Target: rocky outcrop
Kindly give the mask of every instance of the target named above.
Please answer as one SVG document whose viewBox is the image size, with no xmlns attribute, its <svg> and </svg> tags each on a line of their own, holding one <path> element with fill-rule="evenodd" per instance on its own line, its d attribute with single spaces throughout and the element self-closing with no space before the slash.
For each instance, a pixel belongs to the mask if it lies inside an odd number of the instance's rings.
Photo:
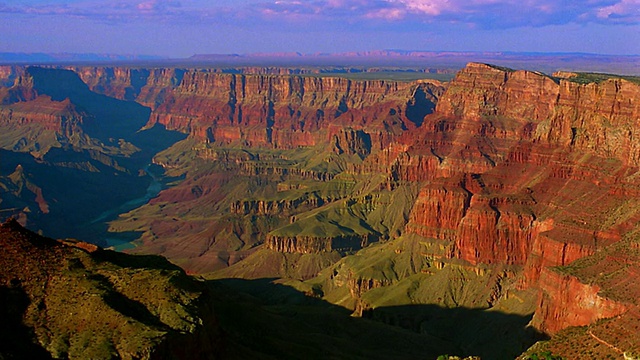
<svg viewBox="0 0 640 360">
<path fill-rule="evenodd" d="M 460 222 L 458 236 L 453 252 L 454 257 L 468 261 L 474 265 L 480 263 L 489 264 L 493 263 L 513 265 L 523 265 L 529 256 L 533 239 L 536 235 L 536 218 L 534 214 L 526 209 L 526 205 L 514 203 L 512 199 L 488 198 L 474 196 L 465 217 Z"/>
<path fill-rule="evenodd" d="M 7 105 L 19 102 L 32 100 L 36 98 L 37 94 L 33 87 L 33 78 L 26 75 L 26 70 L 24 67 L 12 66 L 0 66 L 0 105 Z"/>
<path fill-rule="evenodd" d="M 566 266 L 574 261 L 594 254 L 596 247 L 594 243 L 564 241 L 559 237 L 548 233 L 542 232 L 534 240 L 530 255 L 524 270 L 524 275 L 525 287 L 537 284 L 543 270 L 549 268 L 556 266 Z M 593 234 L 589 234 L 585 231 L 582 236 L 587 237 Z M 559 231 L 565 231 L 568 229 L 559 229 Z M 546 224 L 552 227 L 554 225 Z"/>
<path fill-rule="evenodd" d="M 464 188 L 462 184 L 449 184 L 436 181 L 430 183 L 422 188 L 412 209 L 406 229 L 407 232 L 414 233 L 426 238 L 432 238 L 442 240 L 455 241 L 459 224 L 466 215 L 469 208 L 472 195 L 469 191 Z"/>
<path fill-rule="evenodd" d="M 137 101 L 143 105 L 154 108 L 162 101 L 166 93 L 169 92 L 181 82 L 186 70 L 175 68 L 151 68 L 107 67 L 69 67 L 69 69 L 77 73 L 92 91 L 123 100 Z"/>
<path fill-rule="evenodd" d="M 37 126 L 46 131 L 50 131 L 58 133 L 63 136 L 69 137 L 76 133 L 81 132 L 81 125 L 83 121 L 83 114 L 79 113 L 71 102 L 67 99 L 60 101 L 53 101 L 49 96 L 41 96 L 33 101 L 27 102 L 20 102 L 4 107 L 0 108 L 0 125 L 6 128 L 11 127 L 20 127 Z"/>
<path fill-rule="evenodd" d="M 331 144 L 335 153 L 340 154 L 359 155 L 362 159 L 371 153 L 371 135 L 361 130 L 355 130 L 347 128 L 348 129 L 341 129 L 338 134 L 332 136 Z"/>
<path fill-rule="evenodd" d="M 243 141 L 250 146 L 267 146 L 281 148 L 293 148 L 312 145 L 326 141 L 318 130 L 327 130 L 330 124 L 355 127 L 388 132 L 385 126 L 409 127 L 411 120 L 401 115 L 412 94 L 413 84 L 407 83 L 353 81 L 339 78 L 314 78 L 286 76 L 234 75 L 191 72 L 185 74 L 182 83 L 153 111 L 152 120 L 183 131 L 188 130 L 195 137 L 212 142 L 226 143 Z M 372 144 L 378 148 L 386 144 Z M 206 101 L 206 107 L 197 106 Z"/>
<path fill-rule="evenodd" d="M 626 305 L 598 294 L 602 290 L 574 277 L 551 275 L 551 267 L 569 265 L 621 240 L 638 222 L 625 194 L 632 194 L 638 185 L 634 175 L 637 171 L 634 146 L 628 143 L 635 135 L 638 113 L 636 99 L 640 97 L 640 86 L 631 80 L 607 78 L 599 82 L 585 83 L 575 76 L 565 80 L 527 71 L 514 71 L 481 64 L 469 64 L 451 83 L 438 103 L 436 113 L 426 117 L 422 127 L 401 137 L 384 150 L 370 156 L 350 171 L 356 174 L 384 172 L 390 175 L 388 186 L 405 182 L 425 182 L 408 219 L 404 232 L 421 236 L 428 249 L 424 255 L 446 262 L 462 260 L 472 266 L 513 266 L 519 268 L 517 286 L 521 289 L 539 289 L 541 298 L 534 323 L 542 331 L 555 332 L 566 327 L 589 324 L 596 320 L 618 315 L 627 310 Z"/>
<path fill-rule="evenodd" d="M 231 204 L 230 211 L 235 214 L 242 215 L 254 214 L 259 215 L 286 215 L 296 211 L 300 212 L 306 209 L 310 210 L 315 209 L 327 203 L 338 200 L 330 197 L 320 197 L 313 194 L 305 194 L 297 199 L 271 200 L 239 200 Z"/>
<path fill-rule="evenodd" d="M 623 314 L 628 310 L 628 306 L 599 295 L 600 287 L 588 284 L 584 284 L 575 277 L 561 274 L 548 268 L 544 268 L 540 277 L 539 286 L 541 290 L 539 301 L 532 323 L 536 328 L 548 333 L 554 333 L 571 326 L 583 326 L 591 324 L 600 319 L 611 318 Z"/>
<path fill-rule="evenodd" d="M 554 110 L 558 95 L 558 84 L 556 80 L 543 74 L 527 71 L 516 71 L 484 64 L 470 63 L 450 82 L 448 90 L 438 103 L 437 112 L 443 115 L 460 117 L 467 119 L 477 119 L 490 116 L 506 117 L 512 119 L 524 119 L 534 122 L 538 122 L 549 118 Z"/>
<path fill-rule="evenodd" d="M 301 236 L 283 236 L 271 234 L 267 236 L 265 243 L 268 248 L 279 252 L 309 254 L 314 253 L 330 252 L 335 250 L 340 251 L 349 251 L 361 249 L 374 240 L 373 235 L 341 235 L 329 237 L 320 237 L 300 235 Z"/>
<path fill-rule="evenodd" d="M 370 290 L 391 285 L 392 281 L 385 279 L 371 279 L 359 277 L 351 272 L 348 273 L 346 286 L 349 288 L 349 293 L 356 303 L 353 310 L 352 316 L 363 317 L 368 317 L 367 313 L 371 311 L 371 306 L 362 300 L 362 295 Z"/>
<path fill-rule="evenodd" d="M 580 83 L 574 76 L 567 79 L 554 78 L 542 74 L 526 71 L 515 71 L 482 64 L 471 63 L 459 73 L 449 86 L 448 90 L 438 102 L 437 111 L 441 115 L 461 117 L 466 119 L 493 118 L 506 118 L 512 121 L 530 122 L 536 125 L 535 136 L 536 140 L 546 142 L 557 146 L 589 151 L 603 157 L 614 157 L 634 165 L 640 164 L 640 155 L 638 145 L 632 140 L 638 136 L 638 118 L 640 118 L 640 104 L 634 100 L 640 97 L 640 85 L 631 81 L 614 77 L 598 82 Z"/>
<path fill-rule="evenodd" d="M 382 279 L 370 279 L 359 277 L 354 274 L 350 272 L 347 278 L 347 286 L 349 290 L 350 295 L 355 299 L 360 299 L 364 293 L 370 290 L 390 285 L 392 283 L 390 280 Z"/>
<path fill-rule="evenodd" d="M 0 225 L 0 247 L 3 253 L 0 280 L 0 296 L 3 304 L 3 322 L 0 326 L 10 346 L 2 346 L 1 355 L 20 358 L 36 356 L 73 359 L 92 358 L 130 358 L 153 359 L 161 358 L 192 359 L 216 359 L 222 349 L 215 317 L 210 304 L 211 299 L 207 289 L 185 275 L 183 271 L 161 258 L 143 259 L 115 253 L 75 241 L 57 241 L 39 236 L 23 228 L 14 219 Z M 4 317 L 7 308 L 14 311 L 10 318 Z"/>
<path fill-rule="evenodd" d="M 68 70 L 34 67 L 12 68 L 14 74 L 7 77 L 14 80 L 11 87 L 3 87 L 0 93 L 0 125 L 5 130 L 0 141 L 2 147 L 16 151 L 31 152 L 34 156 L 41 157 L 51 149 L 72 145 L 78 148 L 88 147 L 94 150 L 108 144 L 116 147 L 122 145 L 120 139 L 130 139 L 148 120 L 149 112 L 143 107 L 136 103 L 119 100 L 92 92 L 76 73 Z M 129 148 L 123 152 L 135 152 L 135 149 Z"/>
<path fill-rule="evenodd" d="M 332 180 L 335 175 L 331 173 L 327 172 L 304 169 L 288 166 L 284 166 L 280 164 L 253 162 L 247 162 L 241 164 L 239 171 L 240 175 L 251 176 L 271 176 L 275 175 L 281 177 L 289 177 L 303 179 L 322 181 L 324 182 Z"/>
</svg>

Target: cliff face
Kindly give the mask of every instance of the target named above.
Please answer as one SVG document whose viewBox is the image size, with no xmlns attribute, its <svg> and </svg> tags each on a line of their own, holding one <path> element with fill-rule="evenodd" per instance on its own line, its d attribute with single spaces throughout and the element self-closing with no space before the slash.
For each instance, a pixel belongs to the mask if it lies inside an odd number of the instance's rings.
<svg viewBox="0 0 640 360">
<path fill-rule="evenodd" d="M 553 112 L 559 91 L 558 85 L 553 79 L 542 74 L 526 71 L 513 71 L 483 64 L 471 63 L 465 68 L 451 81 L 446 94 L 440 100 L 437 107 L 438 113 L 449 116 L 456 116 L 468 119 L 477 119 L 488 116 L 500 116 L 515 119 L 525 119 L 536 122 L 547 119 Z"/>
<path fill-rule="evenodd" d="M 437 112 L 446 116 L 457 116 L 469 119 L 478 119 L 484 117 L 494 117 L 535 123 L 535 139 L 561 147 L 591 152 L 603 157 L 612 157 L 617 158 L 635 166 L 639 165 L 638 145 L 632 140 L 638 136 L 638 120 L 640 113 L 640 105 L 637 100 L 640 95 L 640 88 L 637 83 L 620 78 L 612 78 L 584 84 L 573 79 L 561 79 L 527 71 L 514 71 L 481 64 L 469 64 L 451 83 L 447 92 L 438 103 Z"/>
<path fill-rule="evenodd" d="M 267 248 L 275 251 L 287 253 L 296 253 L 307 254 L 329 252 L 336 250 L 341 251 L 351 251 L 361 249 L 370 243 L 372 236 L 362 235 L 341 235 L 328 237 L 316 236 L 286 236 L 268 235 L 265 242 Z"/>
<path fill-rule="evenodd" d="M 405 130 L 414 128 L 421 123 L 424 115 L 433 111 L 437 98 L 445 88 L 436 82 L 361 81 L 335 77 L 317 77 L 290 75 L 252 75 L 219 73 L 215 71 L 152 68 L 146 69 L 107 67 L 69 67 L 84 82 L 78 84 L 62 70 L 12 67 L 2 67 L 0 78 L 6 85 L 0 94 L 3 104 L 28 102 L 43 94 L 50 93 L 54 101 L 60 101 L 69 96 L 73 104 L 87 95 L 83 88 L 113 98 L 137 102 L 152 109 L 147 126 L 159 123 L 170 129 L 187 133 L 199 141 L 221 144 L 237 144 L 253 147 L 292 149 L 302 146 L 331 143 L 337 153 L 346 152 L 364 157 L 374 150 L 381 150 Z M 52 93 L 54 87 L 43 88 L 47 83 L 42 81 L 43 76 L 57 76 L 56 86 L 64 90 Z"/>
<path fill-rule="evenodd" d="M 38 127 L 45 131 L 56 132 L 66 137 L 71 137 L 76 133 L 80 133 L 83 120 L 83 114 L 79 113 L 71 102 L 67 99 L 60 101 L 54 101 L 49 97 L 45 96 L 41 96 L 30 102 L 18 102 L 0 109 L 0 119 L 1 125 L 5 128 Z"/>
<path fill-rule="evenodd" d="M 385 81 L 359 81 L 333 77 L 317 77 L 290 75 L 277 75 L 229 74 L 212 71 L 169 69 L 136 70 L 127 68 L 73 68 L 92 90 L 121 99 L 134 100 L 153 109 L 149 125 L 159 123 L 173 129 L 188 133 L 201 141 L 224 144 L 239 143 L 251 146 L 282 148 L 293 148 L 324 143 L 334 137 L 340 148 L 351 148 L 349 136 L 341 131 L 346 126 L 366 131 L 366 147 L 382 148 L 388 144 L 392 137 L 422 121 L 422 117 L 434 107 L 437 98 L 444 88 L 436 83 L 420 83 Z M 354 145 L 360 148 L 364 145 L 361 139 Z"/>
<path fill-rule="evenodd" d="M 571 326 L 584 326 L 592 324 L 597 320 L 615 317 L 627 312 L 629 306 L 606 298 L 599 295 L 600 287 L 582 283 L 576 277 L 561 274 L 545 268 L 541 275 L 539 285 L 541 289 L 541 293 L 533 324 L 539 329 L 548 333 L 554 333 Z"/>
</svg>

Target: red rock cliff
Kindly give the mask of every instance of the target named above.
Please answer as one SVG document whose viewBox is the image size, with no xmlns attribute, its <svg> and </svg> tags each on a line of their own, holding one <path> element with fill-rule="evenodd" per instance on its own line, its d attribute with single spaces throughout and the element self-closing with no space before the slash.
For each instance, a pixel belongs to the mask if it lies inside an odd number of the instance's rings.
<svg viewBox="0 0 640 360">
<path fill-rule="evenodd" d="M 74 69 L 93 91 L 121 99 L 134 100 L 153 109 L 149 124 L 160 123 L 169 128 L 189 133 L 202 141 L 224 143 L 241 143 L 251 146 L 264 146 L 280 148 L 292 148 L 330 142 L 346 136 L 341 130 L 346 126 L 365 131 L 374 149 L 381 149 L 404 130 L 421 123 L 424 116 L 431 111 L 444 88 L 436 82 L 359 81 L 336 77 L 315 77 L 292 75 L 258 75 L 221 73 L 214 70 L 150 69 L 79 67 Z M 354 146 L 344 142 L 341 146 L 347 148 Z M 358 140 L 355 136 L 349 140 L 347 133 L 345 141 Z"/>
<path fill-rule="evenodd" d="M 555 145 L 592 152 L 604 157 L 614 157 L 638 166 L 640 160 L 639 145 L 632 140 L 638 137 L 640 113 L 640 85 L 624 79 L 613 77 L 602 81 L 583 84 L 571 79 L 560 79 L 529 71 L 515 71 L 482 64 L 471 63 L 459 73 L 449 86 L 447 91 L 438 102 L 437 112 L 443 115 L 474 119 L 494 117 L 529 122 L 536 125 L 535 139 Z"/>
<path fill-rule="evenodd" d="M 509 264 L 522 268 L 520 288 L 539 288 L 541 298 L 534 323 L 543 331 L 555 332 L 568 326 L 586 325 L 598 319 L 614 316 L 625 311 L 625 306 L 600 294 L 602 288 L 550 271 L 551 266 L 565 266 L 616 243 L 638 224 L 628 202 L 628 195 L 638 189 L 640 185 L 634 177 L 638 164 L 638 144 L 632 140 L 638 136 L 640 85 L 632 81 L 613 77 L 597 82 L 583 83 L 575 79 L 559 79 L 528 71 L 514 71 L 481 64 L 469 64 L 450 84 L 439 100 L 435 114 L 428 116 L 419 129 L 403 136 L 385 150 L 366 159 L 361 168 L 390 172 L 391 181 L 426 181 L 411 212 L 405 231 L 419 235 L 447 249 L 447 256 L 465 261 L 471 265 Z"/>
</svg>

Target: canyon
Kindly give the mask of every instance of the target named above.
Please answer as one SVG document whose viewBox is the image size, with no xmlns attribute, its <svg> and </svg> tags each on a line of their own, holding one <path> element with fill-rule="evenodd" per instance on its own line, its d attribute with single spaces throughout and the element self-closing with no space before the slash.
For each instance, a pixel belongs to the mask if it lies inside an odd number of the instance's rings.
<svg viewBox="0 0 640 360">
<path fill-rule="evenodd" d="M 549 351 L 567 358 L 601 358 L 640 353 L 640 339 L 632 329 L 640 328 L 637 277 L 640 273 L 639 218 L 640 112 L 640 81 L 637 77 L 565 72 L 549 74 L 470 62 L 448 83 L 426 78 L 408 81 L 362 79 L 255 68 L 230 72 L 217 69 L 72 66 L 66 68 L 0 66 L 0 78 L 1 214 L 52 237 L 78 237 L 105 247 L 104 238 L 122 235 L 136 246 L 129 253 L 162 255 L 186 271 L 238 291 L 251 293 L 240 279 L 249 283 L 275 278 L 269 291 L 294 291 L 307 300 L 335 305 L 360 319 L 444 341 L 428 354 L 449 353 L 486 358 L 511 358 Z M 143 196 L 151 180 L 146 170 L 150 164 L 161 174 L 162 190 L 146 204 L 123 210 L 119 216 L 94 221 L 101 213 Z"/>
</svg>

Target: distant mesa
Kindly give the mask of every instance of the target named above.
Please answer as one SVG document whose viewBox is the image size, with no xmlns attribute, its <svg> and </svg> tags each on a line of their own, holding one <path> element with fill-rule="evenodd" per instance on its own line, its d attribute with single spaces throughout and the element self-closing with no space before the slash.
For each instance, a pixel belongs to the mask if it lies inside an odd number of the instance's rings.
<svg viewBox="0 0 640 360">
<path fill-rule="evenodd" d="M 8 52 L 0 53 L 0 64 L 73 64 L 84 63 L 107 64 L 142 64 L 158 66 L 187 66 L 191 63 L 210 66 L 327 66 L 396 67 L 418 67 L 443 68 L 459 70 L 469 62 L 479 62 L 492 63 L 517 69 L 528 69 L 551 73 L 564 70 L 591 72 L 602 72 L 629 75 L 639 75 L 640 71 L 637 64 L 640 60 L 640 56 L 625 56 L 579 53 L 502 52 L 462 51 L 434 51 L 388 49 L 352 52 L 322 53 L 282 52 L 266 52 L 221 54 L 217 53 L 211 54 L 201 53 L 185 58 L 177 58 L 143 55 L 99 54 L 87 53 L 26 53 Z"/>
</svg>

